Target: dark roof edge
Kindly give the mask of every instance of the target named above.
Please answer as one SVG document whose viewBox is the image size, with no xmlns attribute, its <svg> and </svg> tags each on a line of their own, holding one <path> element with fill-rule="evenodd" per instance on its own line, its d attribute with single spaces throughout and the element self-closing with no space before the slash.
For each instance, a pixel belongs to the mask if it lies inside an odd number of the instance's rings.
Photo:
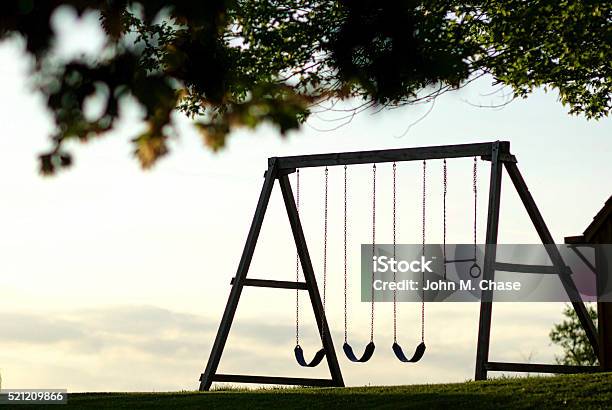
<svg viewBox="0 0 612 410">
<path fill-rule="evenodd" d="M 612 196 L 610 196 L 605 203 L 603 207 L 593 218 L 593 220 L 583 233 L 584 238 L 588 243 L 597 232 L 599 228 L 607 219 L 612 213 Z"/>
</svg>

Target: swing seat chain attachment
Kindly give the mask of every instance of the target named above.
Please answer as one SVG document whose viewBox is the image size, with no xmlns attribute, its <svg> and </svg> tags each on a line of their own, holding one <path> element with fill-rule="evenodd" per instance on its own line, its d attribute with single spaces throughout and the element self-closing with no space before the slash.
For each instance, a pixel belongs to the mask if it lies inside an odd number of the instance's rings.
<svg viewBox="0 0 612 410">
<path fill-rule="evenodd" d="M 347 167 L 345 164 L 344 169 L 344 339 L 343 350 L 349 361 L 356 363 L 363 363 L 370 360 L 375 350 L 374 338 L 374 296 L 372 292 L 370 323 L 370 341 L 366 346 L 364 351 L 361 357 L 357 357 L 354 352 L 348 341 L 348 298 L 347 294 L 348 282 L 347 243 L 347 221 L 348 217 L 347 208 L 348 199 L 347 184 Z M 375 251 L 375 241 L 376 189 L 376 165 L 373 163 L 372 172 L 372 254 L 374 257 Z M 374 279 L 374 273 L 373 271 L 371 279 L 373 285 Z"/>
<path fill-rule="evenodd" d="M 298 364 L 303 367 L 316 367 L 322 362 L 326 355 L 326 352 L 324 348 L 319 349 L 310 362 L 306 361 L 303 350 L 299 343 L 299 289 L 296 289 L 296 345 L 294 349 L 294 355 Z M 327 166 L 325 169 L 325 200 L 324 211 L 325 215 L 324 232 L 324 241 L 325 245 L 324 254 L 324 259 L 323 263 L 324 267 L 323 298 L 323 310 L 325 313 L 326 280 L 327 230 L 327 195 L 328 173 Z M 300 196 L 300 189 L 299 168 L 296 173 L 296 207 L 299 214 Z M 296 283 L 299 282 L 299 265 L 300 267 L 299 255 L 296 255 Z"/>
<path fill-rule="evenodd" d="M 426 347 L 424 340 L 425 318 L 424 293 L 423 300 L 421 304 L 421 341 L 410 358 L 406 357 L 401 346 L 397 342 L 397 301 L 396 292 L 394 289 L 393 296 L 393 342 L 392 349 L 397 359 L 404 363 L 416 363 L 423 357 Z M 396 163 L 393 163 L 393 217 L 392 221 L 393 233 L 393 258 L 395 261 L 396 255 L 396 249 L 397 239 L 396 235 L 397 217 L 397 168 Z M 426 195 L 426 162 L 423 160 L 422 191 L 422 243 L 423 255 L 425 252 L 425 239 Z M 395 271 L 393 280 L 396 280 Z"/>
</svg>

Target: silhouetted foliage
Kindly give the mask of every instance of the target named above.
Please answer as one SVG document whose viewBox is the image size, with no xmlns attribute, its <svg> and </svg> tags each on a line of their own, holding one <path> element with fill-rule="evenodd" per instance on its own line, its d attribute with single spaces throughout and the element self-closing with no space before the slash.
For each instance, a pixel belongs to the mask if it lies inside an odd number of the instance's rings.
<svg viewBox="0 0 612 410">
<path fill-rule="evenodd" d="M 206 144 L 215 150 L 222 147 L 230 130 L 240 126 L 253 127 L 266 121 L 276 125 L 282 134 L 299 127 L 320 104 L 354 97 L 364 101 L 355 111 L 374 106 L 385 107 L 427 101 L 489 73 L 496 83 L 508 86 L 516 96 L 525 97 L 537 87 L 555 89 L 571 113 L 597 119 L 610 114 L 612 81 L 612 6 L 610 2 L 567 0 L 420 1 L 412 0 L 316 1 L 302 0 L 134 1 L 122 0 L 52 0 L 48 1 L 18 0 L 5 3 L 0 18 L 0 39 L 17 33 L 25 38 L 27 51 L 36 58 L 35 73 L 56 123 L 52 149 L 41 157 L 42 171 L 47 174 L 72 163 L 70 154 L 64 148 L 66 140 L 76 139 L 84 141 L 112 129 L 118 118 L 119 100 L 132 95 L 146 110 L 147 131 L 134 138 L 136 155 L 146 168 L 166 153 L 172 112 L 178 110 L 192 117 Z M 71 7 L 80 15 L 89 10 L 98 11 L 107 39 L 104 50 L 94 62 L 86 58 L 63 62 L 53 56 L 50 17 L 59 6 Z M 105 111 L 97 118 L 88 118 L 83 110 L 84 101 L 94 94 L 106 101 Z"/>
<path fill-rule="evenodd" d="M 566 365 L 595 365 L 598 360 L 591 346 L 585 331 L 581 324 L 575 311 L 569 304 L 564 308 L 563 315 L 567 318 L 561 323 L 555 325 L 549 336 L 551 341 L 561 347 L 564 353 L 562 357 L 556 357 L 557 364 Z M 597 312 L 594 307 L 587 305 L 587 311 L 592 320 L 597 324 Z"/>
</svg>

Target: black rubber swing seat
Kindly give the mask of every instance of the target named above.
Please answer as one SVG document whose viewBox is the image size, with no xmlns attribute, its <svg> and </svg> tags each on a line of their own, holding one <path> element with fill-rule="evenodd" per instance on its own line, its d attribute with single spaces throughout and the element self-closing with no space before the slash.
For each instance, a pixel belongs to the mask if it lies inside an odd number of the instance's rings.
<svg viewBox="0 0 612 410">
<path fill-rule="evenodd" d="M 343 345 L 343 349 L 345 354 L 350 361 L 355 362 L 361 362 L 359 363 L 367 362 L 372 356 L 375 349 L 375 345 L 371 340 L 366 347 L 363 354 L 360 358 L 356 357 L 352 348 L 346 341 Z"/>
<path fill-rule="evenodd" d="M 419 361 L 423 356 L 426 350 L 426 346 L 424 342 L 421 342 L 417 347 L 412 357 L 411 358 L 407 358 L 404 353 L 401 347 L 398 343 L 393 343 L 392 348 L 396 356 L 401 362 L 408 363 L 415 363 Z"/>
<path fill-rule="evenodd" d="M 325 349 L 320 349 L 309 363 L 305 359 L 303 350 L 300 345 L 297 345 L 294 350 L 296 360 L 300 366 L 305 367 L 315 367 L 320 364 L 325 356 Z"/>
</svg>

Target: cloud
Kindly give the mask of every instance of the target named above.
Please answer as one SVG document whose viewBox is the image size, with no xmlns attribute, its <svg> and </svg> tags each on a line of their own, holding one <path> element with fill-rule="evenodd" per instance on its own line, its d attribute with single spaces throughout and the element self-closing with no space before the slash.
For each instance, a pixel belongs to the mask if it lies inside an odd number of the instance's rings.
<svg viewBox="0 0 612 410">
<path fill-rule="evenodd" d="M 79 326 L 78 322 L 54 318 L 52 315 L 21 313 L 0 313 L 0 320 L 3 330 L 0 334 L 0 341 L 5 342 L 28 343 L 38 344 L 55 343 L 63 341 L 76 340 L 83 337 L 83 333 Z"/>
<path fill-rule="evenodd" d="M 28 313 L 12 312 L 0 314 L 0 319 L 4 330 L 0 334 L 0 343 L 13 345 L 51 347 L 56 351 L 67 348 L 73 354 L 100 355 L 111 352 L 130 351 L 157 358 L 161 360 L 169 358 L 189 358 L 202 353 L 211 337 L 211 333 L 216 327 L 216 323 L 212 320 L 192 314 L 175 312 L 162 308 L 150 306 L 117 306 L 108 308 L 89 309 L 76 311 L 48 313 Z"/>
<path fill-rule="evenodd" d="M 67 387 L 70 391 L 165 390 L 196 389 L 216 333 L 219 319 L 155 306 L 138 306 L 122 305 L 57 312 L 5 312 L 0 315 L 3 330 L 0 334 L 0 366 L 5 387 Z M 355 365 L 345 359 L 340 348 L 343 336 L 338 318 L 331 316 L 334 342 L 346 382 L 351 385 L 406 384 L 464 380 L 473 377 L 477 327 L 477 306 L 471 304 L 433 305 L 428 308 L 426 340 L 427 352 L 420 363 L 408 365 L 398 362 L 391 352 L 391 322 L 383 307 L 377 320 L 375 340 L 377 349 L 372 360 L 367 364 Z M 234 323 L 219 368 L 220 372 L 307 377 L 328 377 L 326 364 L 313 369 L 303 369 L 296 364 L 293 355 L 295 328 L 293 322 L 280 314 L 237 318 Z M 538 304 L 539 314 L 534 314 L 533 308 L 502 304 L 496 310 L 491 348 L 491 359 L 524 361 L 532 353 L 538 354 L 534 361 L 549 362 L 553 356 L 547 338 L 551 314 L 560 308 L 556 305 Z M 411 352 L 418 342 L 420 326 L 418 312 L 413 312 L 415 306 L 403 305 L 399 340 L 406 351 Z M 321 347 L 314 323 L 306 322 L 301 329 L 301 342 L 308 356 Z M 356 349 L 360 350 L 367 343 L 369 327 L 354 321 L 350 338 Z"/>
</svg>

